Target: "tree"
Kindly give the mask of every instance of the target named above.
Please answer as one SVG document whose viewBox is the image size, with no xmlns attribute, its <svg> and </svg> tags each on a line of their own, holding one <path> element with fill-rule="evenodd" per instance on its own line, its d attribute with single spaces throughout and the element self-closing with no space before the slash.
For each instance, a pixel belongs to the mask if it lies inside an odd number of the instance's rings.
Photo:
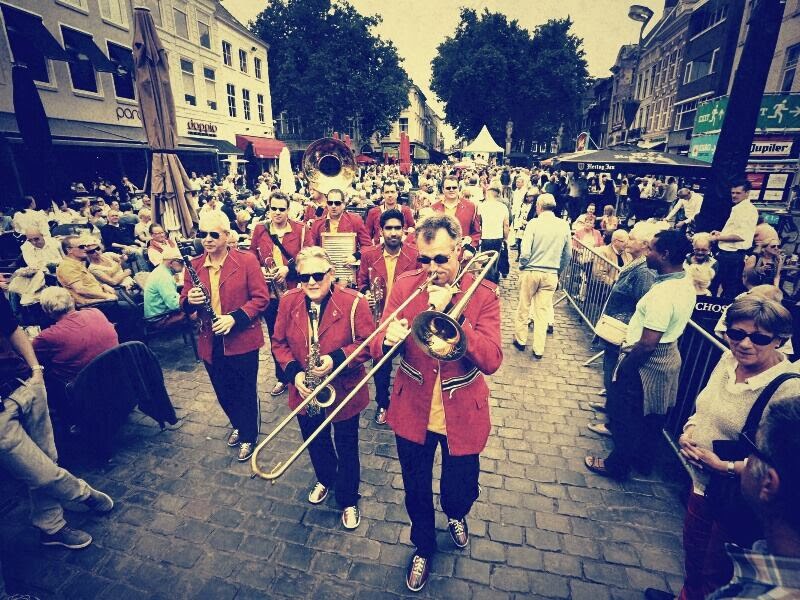
<svg viewBox="0 0 800 600">
<path fill-rule="evenodd" d="M 536 28 L 532 34 L 520 27 L 516 20 L 510 21 L 503 15 L 485 10 L 479 17 L 475 9 L 461 9 L 461 20 L 453 35 L 439 45 L 437 56 L 433 59 L 431 87 L 445 106 L 446 121 L 454 127 L 459 136 L 473 138 L 485 123 L 497 142 L 504 140 L 506 121 L 514 122 L 514 139 L 547 141 L 554 138 L 563 124 L 574 121 L 580 109 L 580 99 L 587 86 L 588 75 L 581 39 L 571 33 L 572 22 L 569 18 L 550 20 Z"/>
<path fill-rule="evenodd" d="M 328 129 L 346 130 L 355 116 L 360 120 L 361 131 L 387 133 L 391 123 L 408 104 L 409 80 L 394 45 L 373 34 L 370 30 L 380 22 L 380 16 L 362 16 L 345 0 L 273 0 L 252 24 L 253 31 L 269 45 L 269 74 L 273 107 L 276 114 L 285 111 L 292 117 L 300 117 L 304 129 L 316 135 Z"/>
</svg>

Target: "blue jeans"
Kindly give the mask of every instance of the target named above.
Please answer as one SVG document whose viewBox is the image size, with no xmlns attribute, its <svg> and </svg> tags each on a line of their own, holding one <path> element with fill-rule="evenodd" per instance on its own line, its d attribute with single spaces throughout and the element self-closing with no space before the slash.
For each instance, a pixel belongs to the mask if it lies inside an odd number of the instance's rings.
<svg viewBox="0 0 800 600">
<path fill-rule="evenodd" d="M 33 525 L 48 534 L 57 533 L 65 524 L 61 502 L 86 500 L 92 490 L 88 484 L 57 465 L 57 456 L 44 386 L 25 383 L 3 401 L 5 409 L 0 415 L 0 466 L 28 486 L 31 500 L 31 520 Z"/>
</svg>

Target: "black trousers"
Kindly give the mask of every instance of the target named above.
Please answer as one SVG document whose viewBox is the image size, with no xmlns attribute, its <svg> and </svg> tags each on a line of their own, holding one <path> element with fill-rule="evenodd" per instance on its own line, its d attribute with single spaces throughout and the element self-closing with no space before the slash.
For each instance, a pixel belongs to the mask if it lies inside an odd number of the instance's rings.
<svg viewBox="0 0 800 600">
<path fill-rule="evenodd" d="M 654 462 L 664 419 L 663 415 L 644 415 L 644 394 L 638 368 L 624 366 L 617 371 L 617 378 L 608 392 L 607 412 L 612 426 L 614 449 L 605 461 L 606 469 L 615 477 L 626 477 L 632 467 L 649 474 Z"/>
<path fill-rule="evenodd" d="M 373 379 L 376 391 L 375 397 L 378 408 L 388 409 L 390 402 L 390 383 L 392 368 L 392 361 L 388 359 L 374 375 Z M 377 361 L 373 361 L 374 365 Z"/>
<path fill-rule="evenodd" d="M 234 356 L 224 356 L 222 339 L 215 339 L 212 354 L 212 363 L 204 363 L 220 405 L 228 418 L 232 427 L 239 430 L 240 442 L 256 443 L 259 432 L 260 420 L 259 404 L 257 394 L 258 350 Z"/>
<path fill-rule="evenodd" d="M 279 299 L 271 298 L 269 304 L 263 314 L 263 317 L 267 325 L 270 341 L 274 335 L 276 320 L 279 307 Z M 285 384 L 287 383 L 285 373 L 283 369 L 273 355 L 272 353 L 276 377 L 278 381 Z"/>
<path fill-rule="evenodd" d="M 725 299 L 731 301 L 739 294 L 745 290 L 742 280 L 746 251 L 742 250 L 734 251 L 728 251 L 720 250 L 717 254 L 718 267 L 717 274 L 711 288 L 712 292 L 716 291 L 718 286 L 722 285 L 722 291 L 720 296 Z"/>
<path fill-rule="evenodd" d="M 442 509 L 448 518 L 462 519 L 468 514 L 479 493 L 478 482 L 480 467 L 478 454 L 461 456 L 450 456 L 448 449 L 446 436 L 428 431 L 424 444 L 417 444 L 396 435 L 396 442 L 405 492 L 405 504 L 411 523 L 411 541 L 416 547 L 419 555 L 427 558 L 434 554 L 437 549 L 432 484 L 434 458 L 437 446 L 441 445 L 442 461 L 440 484 L 440 496 Z"/>
<path fill-rule="evenodd" d="M 503 239 L 487 239 L 481 240 L 480 247 L 480 251 L 489 251 L 491 250 L 499 252 L 502 250 Z M 494 263 L 492 268 L 487 275 L 487 279 L 497 284 L 499 283 L 500 275 L 498 268 L 499 260 Z"/>
<path fill-rule="evenodd" d="M 342 508 L 357 505 L 359 499 L 360 469 L 359 449 L 358 444 L 359 414 L 348 419 L 333 423 L 333 440 L 331 434 L 331 425 L 327 426 L 308 447 L 310 458 L 318 481 L 328 488 L 335 488 L 336 503 Z M 324 412 L 314 417 L 298 415 L 298 420 L 304 441 L 314 432 L 325 419 Z"/>
</svg>

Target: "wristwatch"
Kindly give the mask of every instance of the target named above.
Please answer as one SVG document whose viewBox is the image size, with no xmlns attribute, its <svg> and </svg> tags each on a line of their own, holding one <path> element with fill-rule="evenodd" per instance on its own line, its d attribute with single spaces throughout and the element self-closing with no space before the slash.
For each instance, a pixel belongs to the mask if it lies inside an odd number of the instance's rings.
<svg viewBox="0 0 800 600">
<path fill-rule="evenodd" d="M 727 472 L 728 476 L 732 477 L 736 477 L 735 466 L 735 462 L 733 461 L 728 461 L 727 466 Z"/>
</svg>

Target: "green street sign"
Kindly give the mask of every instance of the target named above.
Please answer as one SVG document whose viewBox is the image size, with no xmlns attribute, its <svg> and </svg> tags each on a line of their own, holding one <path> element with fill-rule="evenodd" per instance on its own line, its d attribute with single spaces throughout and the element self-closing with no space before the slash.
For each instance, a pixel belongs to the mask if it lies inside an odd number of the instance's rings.
<svg viewBox="0 0 800 600">
<path fill-rule="evenodd" d="M 783 132 L 800 131 L 800 93 L 778 93 L 763 95 L 755 132 Z M 721 130 L 727 109 L 728 101 L 728 96 L 724 96 L 698 104 L 693 132 L 693 136 L 717 133 Z"/>
</svg>

